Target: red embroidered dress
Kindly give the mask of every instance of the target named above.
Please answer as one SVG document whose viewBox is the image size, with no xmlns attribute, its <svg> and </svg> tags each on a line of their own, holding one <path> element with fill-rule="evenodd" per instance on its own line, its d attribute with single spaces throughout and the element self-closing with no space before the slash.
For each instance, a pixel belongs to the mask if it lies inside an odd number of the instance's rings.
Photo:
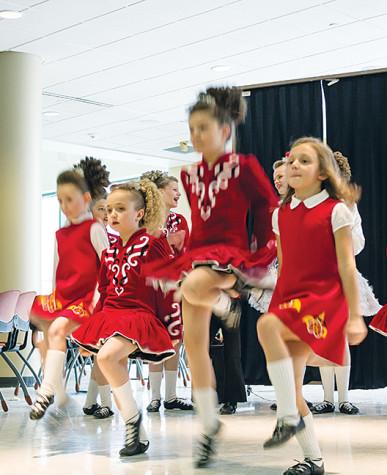
<svg viewBox="0 0 387 475">
<path fill-rule="evenodd" d="M 264 269 L 275 257 L 275 247 L 266 244 L 273 239 L 271 227 L 271 212 L 277 205 L 278 201 L 269 180 L 255 157 L 231 154 L 222 155 L 211 167 L 204 159 L 180 174 L 191 209 L 192 229 L 186 252 L 174 259 L 171 263 L 159 262 L 146 267 L 147 274 L 156 279 L 176 282 L 182 279 L 185 274 L 198 265 L 208 265 L 219 271 L 233 272 L 244 280 L 261 277 Z M 257 240 L 258 251 L 250 252 L 247 229 L 247 214 L 250 209 L 254 215 L 254 233 Z"/>
<path fill-rule="evenodd" d="M 182 254 L 186 250 L 189 239 L 189 230 L 187 222 L 183 215 L 178 213 L 170 212 L 168 216 L 165 224 L 166 234 L 167 235 L 175 233 L 179 231 L 184 231 L 185 233 L 184 239 L 183 246 L 181 250 L 179 250 L 172 245 L 172 248 L 175 256 Z"/>
<path fill-rule="evenodd" d="M 332 362 L 340 365 L 344 364 L 344 352 L 346 343 L 345 328 L 348 317 L 348 309 L 339 274 L 334 237 L 334 232 L 344 226 L 352 226 L 352 216 L 345 204 L 330 197 L 325 190 L 302 202 L 293 197 L 292 202 L 276 210 L 273 216 L 274 231 L 281 236 L 282 262 L 280 273 L 268 311 L 274 313 L 290 330 L 311 347 L 314 353 Z M 278 228 L 275 223 L 278 216 Z"/>
<path fill-rule="evenodd" d="M 43 319 L 52 320 L 60 316 L 65 317 L 80 324 L 91 315 L 94 294 L 96 289 L 100 264 L 99 258 L 91 237 L 93 228 L 95 237 L 100 241 L 97 247 L 108 248 L 108 241 L 103 226 L 92 219 L 87 219 L 78 224 L 71 224 L 60 229 L 56 233 L 57 252 L 59 259 L 55 273 L 55 287 L 53 293 L 49 295 L 40 295 L 35 298 L 31 313 Z M 53 306 L 54 300 L 56 310 L 52 312 L 46 309 L 49 300 Z"/>
<path fill-rule="evenodd" d="M 150 236 L 143 228 L 134 233 L 124 246 L 120 243 L 103 253 L 99 281 L 100 300 L 92 318 L 74 332 L 72 336 L 77 343 L 88 350 L 95 351 L 112 336 L 122 336 L 137 345 L 138 349 L 135 353 L 131 354 L 132 358 L 139 357 L 145 360 L 159 362 L 174 355 L 174 351 L 171 340 L 165 327 L 157 317 L 155 312 L 160 312 L 163 316 L 170 313 L 170 307 L 166 308 L 169 303 L 161 300 L 159 292 L 145 284 L 145 279 L 141 274 L 141 269 L 144 264 L 154 259 L 167 258 L 169 250 L 165 245 L 164 241 Z"/>
</svg>

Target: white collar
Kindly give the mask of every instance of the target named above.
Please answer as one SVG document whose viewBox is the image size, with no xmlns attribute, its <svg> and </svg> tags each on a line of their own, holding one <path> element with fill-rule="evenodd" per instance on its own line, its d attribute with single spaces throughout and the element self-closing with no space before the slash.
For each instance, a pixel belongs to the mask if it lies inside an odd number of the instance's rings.
<svg viewBox="0 0 387 475">
<path fill-rule="evenodd" d="M 305 207 L 309 209 L 314 207 L 318 205 L 330 197 L 328 193 L 325 189 L 320 192 L 304 200 L 300 200 L 293 195 L 291 199 L 290 208 L 292 209 L 296 208 L 302 201 L 304 203 Z"/>
<path fill-rule="evenodd" d="M 64 226 L 64 227 L 68 227 L 69 226 L 72 224 L 79 224 L 87 220 L 93 219 L 93 216 L 91 212 L 89 211 L 87 211 L 71 222 L 67 219 L 66 219 Z"/>
</svg>

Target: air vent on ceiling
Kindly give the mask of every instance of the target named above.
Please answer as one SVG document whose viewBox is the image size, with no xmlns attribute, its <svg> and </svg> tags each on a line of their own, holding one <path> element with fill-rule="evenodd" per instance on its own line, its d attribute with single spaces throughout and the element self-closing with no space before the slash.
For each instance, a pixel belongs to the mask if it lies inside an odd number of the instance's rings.
<svg viewBox="0 0 387 475">
<path fill-rule="evenodd" d="M 44 96 L 52 97 L 69 101 L 79 102 L 91 105 L 94 105 L 99 107 L 108 108 L 114 107 L 114 105 L 112 104 L 105 103 L 89 100 L 84 98 L 69 96 L 61 94 L 54 93 L 54 92 L 45 91 L 44 90 L 43 95 Z"/>
</svg>

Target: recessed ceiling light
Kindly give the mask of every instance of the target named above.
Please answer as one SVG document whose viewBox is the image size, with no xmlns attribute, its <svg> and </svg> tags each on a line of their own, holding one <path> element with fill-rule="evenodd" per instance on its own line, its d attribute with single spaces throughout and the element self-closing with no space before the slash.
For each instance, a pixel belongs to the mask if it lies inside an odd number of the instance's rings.
<svg viewBox="0 0 387 475">
<path fill-rule="evenodd" d="M 0 18 L 5 19 L 18 19 L 22 17 L 23 15 L 23 13 L 19 11 L 6 10 L 2 10 L 1 12 L 0 10 Z"/>
<path fill-rule="evenodd" d="M 226 65 L 216 65 L 211 67 L 211 70 L 215 72 L 224 72 L 230 70 L 230 66 Z"/>
<path fill-rule="evenodd" d="M 96 139 L 97 137 L 98 136 L 93 133 L 88 133 L 88 137 L 92 140 Z"/>
<path fill-rule="evenodd" d="M 55 111 L 47 111 L 43 112 L 43 114 L 45 117 L 55 117 L 59 115 L 59 112 Z"/>
<path fill-rule="evenodd" d="M 331 22 L 331 24 L 330 22 L 328 26 L 331 27 L 336 26 L 339 24 L 335 22 Z"/>
</svg>

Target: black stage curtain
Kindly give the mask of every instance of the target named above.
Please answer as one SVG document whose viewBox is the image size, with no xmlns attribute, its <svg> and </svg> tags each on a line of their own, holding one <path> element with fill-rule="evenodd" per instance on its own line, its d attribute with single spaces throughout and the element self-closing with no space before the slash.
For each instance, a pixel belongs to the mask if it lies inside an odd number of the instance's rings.
<svg viewBox="0 0 387 475">
<path fill-rule="evenodd" d="M 360 271 L 370 282 L 377 296 L 382 304 L 387 302 L 387 261 L 386 257 L 387 235 L 387 73 L 344 78 L 330 87 L 324 85 L 326 104 L 327 128 L 327 141 L 333 150 L 340 150 L 350 161 L 354 181 L 362 186 L 363 193 L 359 206 L 367 246 L 357 258 L 357 265 Z M 352 363 L 351 388 L 375 388 L 387 386 L 387 339 L 370 330 L 366 340 L 358 347 L 352 348 Z"/>
<path fill-rule="evenodd" d="M 242 153 L 254 153 L 270 177 L 273 173 L 272 166 L 274 161 L 282 158 L 293 140 L 304 135 L 322 137 L 322 93 L 319 80 L 305 83 L 271 87 L 252 90 L 246 99 L 248 107 L 246 122 L 239 127 L 237 135 L 237 149 Z"/>
<path fill-rule="evenodd" d="M 386 287 L 386 270 L 385 248 L 387 244 L 387 195 L 386 190 L 387 166 L 387 74 L 343 79 L 332 87 L 325 87 L 327 111 L 328 142 L 333 149 L 338 149 L 350 159 L 355 181 L 362 185 L 364 196 L 359 206 L 367 243 L 366 248 L 358 258 L 358 267 L 374 286 L 376 294 L 382 303 L 387 302 Z M 245 123 L 238 128 L 237 150 L 243 153 L 254 153 L 271 177 L 273 162 L 283 156 L 294 139 L 307 135 L 322 138 L 322 99 L 321 82 L 312 82 L 256 89 L 247 97 L 248 111 Z M 352 348 L 351 388 L 374 388 L 387 386 L 387 339 L 371 331 L 360 347 Z M 242 363 L 247 384 L 269 384 L 263 352 L 256 338 L 255 324 L 260 314 L 246 305 L 241 328 L 242 354 Z M 319 371 L 315 368 L 308 368 L 304 381 L 319 380 Z"/>
<path fill-rule="evenodd" d="M 292 141 L 304 135 L 322 137 L 322 94 L 320 81 L 256 89 L 250 91 L 250 96 L 246 98 L 248 109 L 245 123 L 238 128 L 237 135 L 237 150 L 242 153 L 252 153 L 256 155 L 270 178 L 273 173 L 272 165 L 275 161 L 282 158 L 289 149 Z M 244 301 L 243 308 L 243 317 L 241 323 L 242 363 L 246 384 L 252 385 L 257 384 L 271 385 L 267 374 L 265 357 L 262 349 L 257 339 L 256 324 L 259 314 Z M 248 222 L 249 228 L 252 229 L 252 223 Z M 312 379 L 306 374 L 307 381 Z"/>
</svg>

